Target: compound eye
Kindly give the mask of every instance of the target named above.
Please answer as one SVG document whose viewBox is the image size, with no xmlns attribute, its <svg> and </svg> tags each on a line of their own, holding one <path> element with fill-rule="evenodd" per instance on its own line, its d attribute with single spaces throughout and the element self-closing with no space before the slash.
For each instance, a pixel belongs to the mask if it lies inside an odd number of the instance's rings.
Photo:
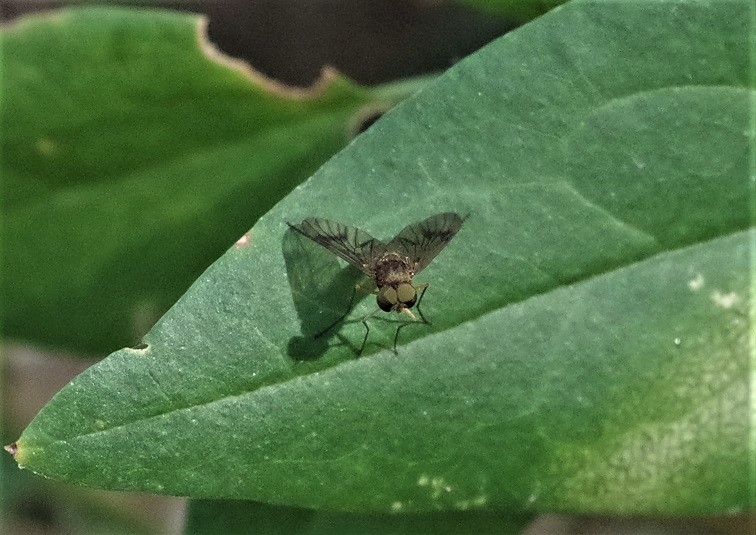
<svg viewBox="0 0 756 535">
<path fill-rule="evenodd" d="M 379 291 L 377 298 L 377 303 L 381 310 L 387 312 L 391 311 L 398 301 L 397 294 L 396 290 L 389 286 L 383 286 Z"/>
<path fill-rule="evenodd" d="M 417 297 L 416 291 L 414 287 L 410 284 L 406 283 L 401 283 L 397 288 L 397 295 L 398 301 L 405 305 L 407 308 L 411 308 L 415 304 Z"/>
</svg>

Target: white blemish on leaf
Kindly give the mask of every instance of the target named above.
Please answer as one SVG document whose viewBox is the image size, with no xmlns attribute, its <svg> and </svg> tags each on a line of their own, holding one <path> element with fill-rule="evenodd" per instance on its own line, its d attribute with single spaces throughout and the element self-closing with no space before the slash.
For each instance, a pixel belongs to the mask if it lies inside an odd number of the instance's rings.
<svg viewBox="0 0 756 535">
<path fill-rule="evenodd" d="M 441 477 L 435 477 L 430 480 L 430 484 L 432 491 L 432 497 L 435 499 L 441 496 L 444 492 L 448 493 L 452 491 L 452 487 Z"/>
<path fill-rule="evenodd" d="M 704 279 L 703 275 L 699 273 L 692 280 L 688 281 L 688 285 L 691 290 L 696 291 L 702 288 L 704 284 Z"/>
<path fill-rule="evenodd" d="M 420 486 L 426 486 L 428 485 L 430 481 L 428 477 L 424 475 L 422 475 L 418 480 L 417 484 Z"/>
<path fill-rule="evenodd" d="M 461 501 L 455 502 L 455 506 L 457 509 L 464 510 L 470 509 L 471 507 L 478 508 L 483 507 L 487 502 L 487 496 L 483 495 L 479 495 L 470 499 Z"/>
<path fill-rule="evenodd" d="M 725 309 L 729 309 L 739 302 L 739 297 L 735 292 L 731 292 L 727 294 L 723 294 L 718 291 L 714 291 L 711 296 L 712 301 L 718 306 Z"/>
<path fill-rule="evenodd" d="M 391 506 L 391 511 L 394 512 L 398 512 L 402 509 L 403 505 L 401 502 L 397 501 L 395 502 L 393 502 Z"/>
</svg>

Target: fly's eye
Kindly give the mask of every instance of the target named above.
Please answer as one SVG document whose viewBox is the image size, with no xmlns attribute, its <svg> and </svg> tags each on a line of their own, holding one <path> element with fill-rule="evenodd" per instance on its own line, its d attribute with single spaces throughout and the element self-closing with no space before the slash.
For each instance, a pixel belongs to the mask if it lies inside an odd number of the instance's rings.
<svg viewBox="0 0 756 535">
<path fill-rule="evenodd" d="M 383 286 L 379 291 L 377 298 L 377 303 L 381 310 L 388 312 L 392 310 L 392 308 L 398 303 L 397 291 L 389 286 Z"/>
<path fill-rule="evenodd" d="M 399 302 L 403 303 L 406 307 L 411 308 L 415 304 L 417 296 L 415 288 L 411 284 L 403 283 L 397 287 L 397 297 Z"/>
</svg>

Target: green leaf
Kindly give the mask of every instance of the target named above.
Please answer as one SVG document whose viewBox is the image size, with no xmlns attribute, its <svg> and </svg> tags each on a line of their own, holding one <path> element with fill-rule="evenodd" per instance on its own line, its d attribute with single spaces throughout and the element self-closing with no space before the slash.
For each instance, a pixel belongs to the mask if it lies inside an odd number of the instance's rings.
<svg viewBox="0 0 756 535">
<path fill-rule="evenodd" d="M 253 227 L 248 242 L 233 248 L 212 266 L 145 338 L 147 348 L 118 351 L 77 378 L 42 410 L 16 443 L 18 463 L 47 476 L 94 486 L 206 497 L 228 497 L 340 511 L 403 512 L 466 509 L 686 514 L 752 509 L 750 465 L 754 458 L 750 401 L 753 304 L 749 292 L 753 282 L 754 125 L 749 114 L 755 99 L 749 64 L 751 2 L 572 2 L 500 39 L 464 61 L 383 118 L 266 215 Z M 371 298 L 363 301 L 336 334 L 311 340 L 348 302 L 354 275 L 325 250 L 288 230 L 287 224 L 314 214 L 359 226 L 381 239 L 395 235 L 405 224 L 447 209 L 471 213 L 461 232 L 416 281 L 430 283 L 423 305 L 431 324 L 404 328 L 397 356 L 389 348 L 397 324 L 369 317 L 369 343 L 360 359 L 352 350 L 363 338 L 362 316 L 377 309 Z"/>
<path fill-rule="evenodd" d="M 108 352 L 125 345 L 134 345 L 146 329 L 179 298 L 200 273 L 274 204 L 346 143 L 361 114 L 387 108 L 417 89 L 423 81 L 372 90 L 361 89 L 328 70 L 318 85 L 302 90 L 280 86 L 219 55 L 204 38 L 205 20 L 193 15 L 156 11 L 84 8 L 24 19 L 2 30 L 2 120 L 3 188 L 2 322 L 4 335 L 82 351 Z"/>
</svg>

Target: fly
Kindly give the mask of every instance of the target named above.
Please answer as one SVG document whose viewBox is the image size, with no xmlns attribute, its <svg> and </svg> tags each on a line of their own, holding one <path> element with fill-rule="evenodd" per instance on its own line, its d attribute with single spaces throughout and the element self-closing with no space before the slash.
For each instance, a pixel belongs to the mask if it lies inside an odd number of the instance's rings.
<svg viewBox="0 0 756 535">
<path fill-rule="evenodd" d="M 402 313 L 416 321 L 416 317 L 411 310 L 415 305 L 423 323 L 427 323 L 419 306 L 428 284 L 413 285 L 413 278 L 429 264 L 459 231 L 465 219 L 454 212 L 444 212 L 407 226 L 397 236 L 387 243 L 377 240 L 365 231 L 321 218 L 307 218 L 297 225 L 289 224 L 291 228 L 316 242 L 360 270 L 375 283 L 377 305 L 382 311 Z M 354 293 L 346 313 L 315 337 L 325 334 L 347 316 L 354 300 Z M 406 323 L 397 329 L 394 339 L 394 353 L 400 330 Z M 369 330 L 367 323 L 363 320 L 367 330 L 360 353 L 364 347 Z"/>
</svg>

